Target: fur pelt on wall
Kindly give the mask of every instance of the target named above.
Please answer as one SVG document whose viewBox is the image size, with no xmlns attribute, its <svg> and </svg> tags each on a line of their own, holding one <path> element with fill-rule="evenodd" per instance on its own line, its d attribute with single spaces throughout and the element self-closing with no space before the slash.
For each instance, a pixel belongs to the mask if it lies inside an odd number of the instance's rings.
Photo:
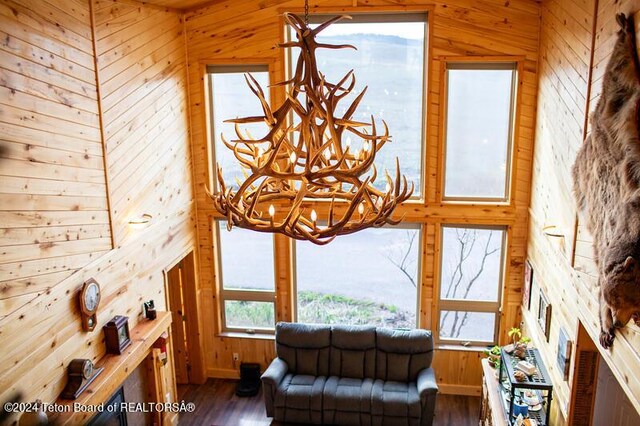
<svg viewBox="0 0 640 426">
<path fill-rule="evenodd" d="M 587 226 L 593 237 L 594 258 L 597 265 L 600 290 L 600 344 L 607 349 L 613 343 L 615 328 L 624 327 L 631 318 L 639 322 L 640 302 L 640 196 L 640 147 L 639 130 L 640 72 L 636 51 L 633 19 L 619 13 L 617 20 L 621 28 L 611 57 L 605 71 L 602 92 L 591 118 L 591 132 L 578 153 L 573 169 L 574 192 L 579 208 L 586 213 Z"/>
</svg>

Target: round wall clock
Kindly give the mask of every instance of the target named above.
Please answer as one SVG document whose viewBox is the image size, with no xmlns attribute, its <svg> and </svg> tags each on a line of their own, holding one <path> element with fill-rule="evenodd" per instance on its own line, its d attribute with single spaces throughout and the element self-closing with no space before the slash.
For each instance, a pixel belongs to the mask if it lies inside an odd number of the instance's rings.
<svg viewBox="0 0 640 426">
<path fill-rule="evenodd" d="M 93 331 L 97 323 L 96 314 L 99 304 L 101 296 L 100 285 L 92 278 L 85 282 L 81 292 L 80 293 L 80 304 L 83 330 L 88 331 Z"/>
</svg>

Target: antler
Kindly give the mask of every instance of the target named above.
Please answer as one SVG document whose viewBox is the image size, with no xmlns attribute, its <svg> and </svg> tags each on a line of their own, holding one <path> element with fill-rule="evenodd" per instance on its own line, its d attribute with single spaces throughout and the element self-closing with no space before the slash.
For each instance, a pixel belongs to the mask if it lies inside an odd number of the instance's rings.
<svg viewBox="0 0 640 426">
<path fill-rule="evenodd" d="M 395 207 L 410 197 L 414 188 L 400 172 L 400 166 L 397 157 L 395 180 L 385 171 L 386 191 L 379 190 L 374 183 L 378 175 L 374 162 L 376 153 L 390 140 L 388 125 L 382 120 L 384 132 L 379 135 L 373 115 L 369 124 L 352 119 L 366 92 L 366 87 L 356 96 L 340 117 L 336 113 L 337 105 L 355 89 L 356 79 L 352 69 L 337 83 L 330 83 L 317 69 L 315 50 L 319 48 L 342 49 L 355 47 L 351 45 L 329 45 L 315 41 L 317 34 L 332 24 L 349 16 L 336 17 L 311 30 L 299 16 L 285 13 L 285 19 L 294 29 L 298 40 L 278 45 L 284 48 L 297 47 L 301 49 L 293 77 L 275 85 L 289 85 L 285 101 L 274 112 L 266 99 L 264 91 L 251 73 L 245 76 L 248 86 L 261 104 L 263 115 L 226 120 L 235 124 L 236 139 L 229 142 L 223 137 L 223 143 L 233 152 L 243 169 L 246 178 L 235 190 L 225 184 L 221 169 L 218 165 L 218 192 L 210 195 L 216 209 L 228 219 L 228 226 L 238 226 L 262 232 L 278 232 L 295 239 L 308 240 L 316 244 L 327 244 L 338 235 L 349 234 L 365 228 L 399 223 L 391 217 Z M 318 225 L 315 211 L 308 212 L 302 207 L 304 200 L 331 200 L 325 227 Z M 265 123 L 269 130 L 262 138 L 255 138 L 240 128 L 240 124 Z M 349 134 L 362 142 L 362 147 L 352 150 Z M 272 214 L 274 205 L 285 207 L 285 214 Z M 337 210 L 337 204 L 345 207 Z"/>
</svg>

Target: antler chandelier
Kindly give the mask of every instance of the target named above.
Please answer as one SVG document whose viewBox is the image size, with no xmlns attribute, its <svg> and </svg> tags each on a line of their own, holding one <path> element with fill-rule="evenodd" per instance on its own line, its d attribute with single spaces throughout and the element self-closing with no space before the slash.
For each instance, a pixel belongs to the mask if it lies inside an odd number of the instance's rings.
<svg viewBox="0 0 640 426">
<path fill-rule="evenodd" d="M 353 116 L 366 91 L 366 87 L 353 100 L 343 114 L 336 115 L 337 105 L 354 90 L 356 80 L 352 69 L 337 83 L 330 83 L 318 69 L 315 54 L 317 48 L 343 49 L 356 47 L 349 45 L 334 45 L 319 43 L 315 40 L 316 35 L 333 23 L 348 16 L 335 17 L 311 30 L 306 19 L 286 13 L 285 18 L 296 32 L 297 41 L 279 44 L 281 48 L 301 48 L 293 78 L 275 85 L 289 87 L 284 103 L 276 110 L 272 110 L 261 87 L 251 74 L 244 75 L 248 85 L 260 102 L 264 115 L 225 120 L 235 124 L 236 139 L 229 142 L 222 135 L 222 141 L 233 153 L 242 166 L 245 179 L 236 190 L 225 184 L 221 166 L 217 167 L 218 184 L 217 193 L 208 195 L 213 199 L 215 208 L 228 219 L 228 230 L 235 226 L 262 232 L 277 232 L 299 240 L 307 240 L 317 244 L 326 244 L 339 235 L 349 234 L 367 228 L 400 223 L 391 217 L 396 206 L 409 198 L 413 192 L 413 182 L 409 188 L 406 177 L 401 175 L 398 158 L 394 180 L 385 170 L 386 189 L 382 190 L 376 187 L 377 170 L 374 164 L 375 155 L 390 139 L 387 124 L 383 121 L 384 133 L 380 134 L 372 115 L 370 123 L 353 120 Z M 239 126 L 247 123 L 265 123 L 269 130 L 263 137 L 255 138 Z M 304 203 L 313 200 L 330 201 L 327 217 L 321 219 L 313 208 L 305 207 Z M 351 138 L 362 143 L 359 148 L 351 147 Z"/>
</svg>

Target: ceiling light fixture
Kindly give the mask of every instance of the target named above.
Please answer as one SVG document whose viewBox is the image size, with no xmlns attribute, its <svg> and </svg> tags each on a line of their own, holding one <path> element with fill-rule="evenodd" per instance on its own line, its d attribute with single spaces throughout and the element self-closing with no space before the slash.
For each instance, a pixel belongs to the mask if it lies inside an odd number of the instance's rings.
<svg viewBox="0 0 640 426">
<path fill-rule="evenodd" d="M 337 16 L 311 30 L 308 24 L 308 6 L 305 5 L 305 18 L 285 13 L 285 19 L 295 31 L 298 40 L 280 44 L 282 48 L 301 48 L 293 77 L 275 86 L 287 86 L 286 98 L 283 104 L 274 111 L 266 100 L 264 91 L 250 73 L 244 75 L 249 88 L 260 101 L 264 115 L 226 120 L 235 124 L 236 139 L 229 142 L 222 136 L 223 143 L 232 151 L 244 170 L 245 180 L 233 188 L 225 184 L 221 166 L 217 167 L 217 193 L 208 195 L 213 199 L 215 208 L 228 219 L 228 230 L 235 226 L 262 232 L 277 232 L 299 240 L 307 240 L 317 244 L 326 244 L 339 235 L 349 234 L 367 228 L 400 223 L 391 217 L 396 206 L 409 198 L 414 188 L 400 172 L 399 162 L 396 157 L 395 180 L 385 171 L 384 182 L 376 186 L 377 171 L 374 162 L 376 153 L 390 140 L 387 124 L 382 120 L 384 131 L 381 135 L 372 115 L 370 123 L 358 121 L 353 118 L 367 88 L 358 93 L 342 115 L 336 115 L 338 103 L 352 93 L 356 82 L 353 70 L 349 71 L 338 83 L 330 83 L 318 69 L 315 52 L 318 48 L 338 49 L 355 47 L 351 45 L 333 45 L 320 43 L 314 38 L 329 25 L 350 16 Z M 256 138 L 241 129 L 240 124 L 265 123 L 269 130 L 264 136 Z M 304 202 L 323 200 L 329 201 L 328 214 L 323 218 Z"/>
</svg>

